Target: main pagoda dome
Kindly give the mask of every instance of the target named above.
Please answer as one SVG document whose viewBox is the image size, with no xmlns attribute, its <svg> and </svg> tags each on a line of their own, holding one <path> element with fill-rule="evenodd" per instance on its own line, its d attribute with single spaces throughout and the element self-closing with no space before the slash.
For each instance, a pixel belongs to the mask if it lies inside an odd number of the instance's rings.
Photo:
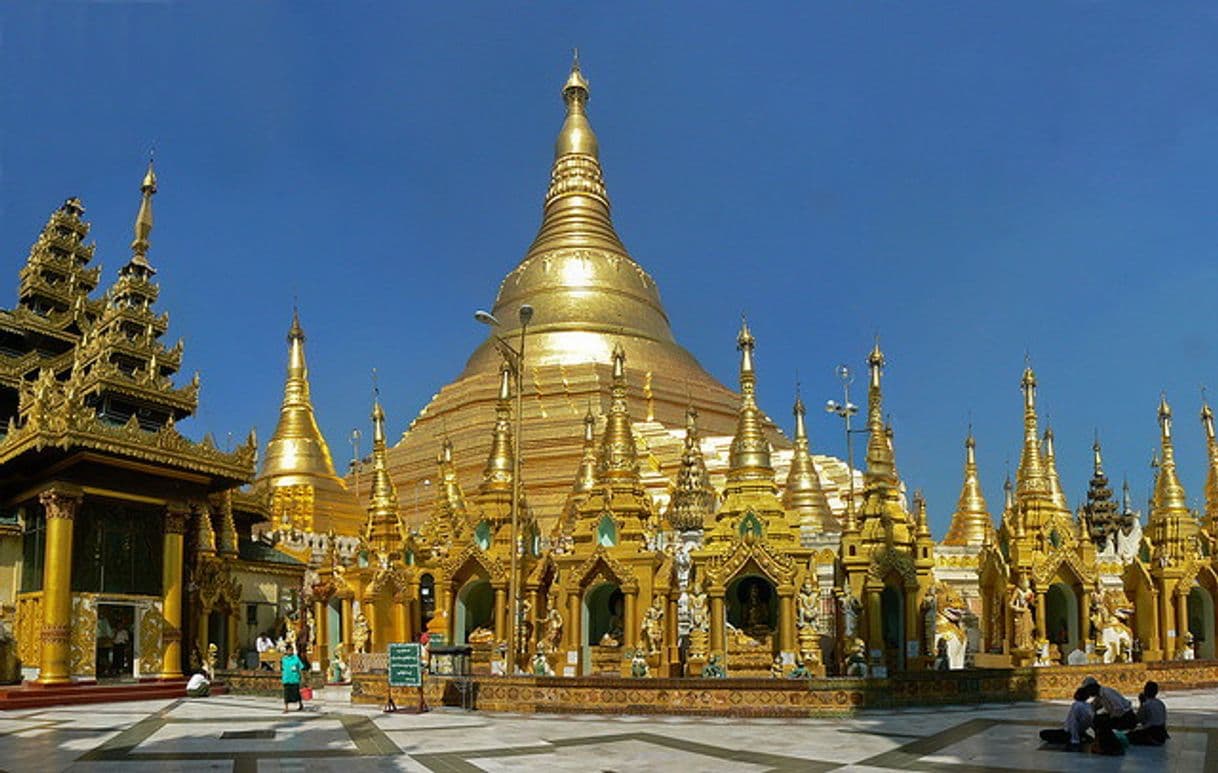
<svg viewBox="0 0 1218 773">
<path fill-rule="evenodd" d="M 527 303 L 535 311 L 526 331 L 523 388 L 522 477 L 530 507 L 546 527 L 558 516 L 580 468 L 584 441 L 584 416 L 591 411 L 600 423 L 612 381 L 613 351 L 619 344 L 628 355 L 631 373 L 628 397 L 644 468 L 644 484 L 663 505 L 681 462 L 686 410 L 697 409 L 704 447 L 712 477 L 724 473 L 740 397 L 709 374 L 675 339 L 654 278 L 631 256 L 614 228 L 595 135 L 588 118 L 589 86 L 576 60 L 561 93 L 567 114 L 556 141 L 554 160 L 538 233 L 522 260 L 501 282 L 492 313 L 502 324 L 473 352 L 459 378 L 443 387 L 417 416 L 389 455 L 390 472 L 402 496 L 402 515 L 407 522 L 419 523 L 431 509 L 437 454 L 445 438 L 451 440 L 462 485 L 476 490 L 483 477 L 492 443 L 501 359 L 495 345 L 495 333 L 514 343 L 520 340 L 519 309 Z M 765 435 L 777 450 L 791 447 L 769 418 L 763 419 Z M 827 460 L 826 476 L 845 479 L 845 467 Z M 791 453 L 779 453 L 778 462 L 785 466 Z"/>
</svg>

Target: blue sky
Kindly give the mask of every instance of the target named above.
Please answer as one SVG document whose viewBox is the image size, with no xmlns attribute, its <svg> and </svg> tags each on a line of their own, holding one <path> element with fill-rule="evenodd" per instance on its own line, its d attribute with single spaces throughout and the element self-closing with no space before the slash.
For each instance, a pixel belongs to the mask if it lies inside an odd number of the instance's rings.
<svg viewBox="0 0 1218 773">
<path fill-rule="evenodd" d="M 371 367 L 376 367 L 395 436 L 438 388 L 456 375 L 485 332 L 469 313 L 492 302 L 499 280 L 521 258 L 538 224 L 571 46 L 580 47 L 619 234 L 659 284 L 677 336 L 717 377 L 734 384 L 738 315 L 745 310 L 757 337 L 761 405 L 786 425 L 797 371 L 810 405 L 841 395 L 833 370 L 842 361 L 860 367 L 877 330 L 888 356 L 886 400 L 895 425 L 898 467 L 910 486 L 925 489 L 936 536 L 942 536 L 959 491 L 963 438 L 972 413 L 985 494 L 996 510 L 1007 465 L 1018 461 L 1021 433 L 1020 373 L 1027 350 L 1040 377 L 1043 412 L 1052 417 L 1064 486 L 1073 505 L 1087 488 L 1093 430 L 1101 431 L 1111 477 L 1129 475 L 1140 503 L 1149 489 L 1158 393 L 1165 388 L 1177 412 L 1177 453 L 1189 497 L 1200 504 L 1206 464 L 1198 414 L 1202 383 L 1218 398 L 1218 266 L 1218 13 L 1203 3 L 1127 4 L 1112 2 L 702 4 L 354 4 L 340 14 L 320 12 L 317 4 L 107 3 L 6 4 L 0 15 L 0 239 L 11 306 L 19 266 L 48 213 L 70 194 L 83 196 L 108 282 L 126 258 L 146 149 L 156 143 L 160 183 L 152 251 L 174 337 L 187 339 L 185 370 L 203 372 L 202 410 L 183 430 L 240 438 L 253 424 L 264 441 L 276 423 L 292 302 L 297 296 L 309 340 L 315 404 L 337 460 L 349 457 L 348 433 L 368 425 Z M 844 454 L 839 421 L 816 411 L 809 428 L 818 451 Z"/>
</svg>

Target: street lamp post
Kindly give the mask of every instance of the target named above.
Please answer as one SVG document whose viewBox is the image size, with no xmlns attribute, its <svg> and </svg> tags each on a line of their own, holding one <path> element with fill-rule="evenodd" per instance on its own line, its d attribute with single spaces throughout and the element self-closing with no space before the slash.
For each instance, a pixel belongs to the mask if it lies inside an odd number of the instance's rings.
<svg viewBox="0 0 1218 773">
<path fill-rule="evenodd" d="M 850 385 L 853 380 L 853 374 L 845 364 L 837 366 L 836 372 L 843 385 L 844 400 L 840 404 L 833 400 L 827 401 L 825 407 L 826 412 L 840 416 L 844 421 L 848 460 L 848 478 L 849 492 L 847 504 L 847 511 L 846 528 L 853 528 L 855 524 L 854 508 L 855 504 L 854 465 L 852 434 L 866 430 L 854 430 L 851 426 L 851 419 L 859 410 L 858 406 L 850 402 L 849 393 Z"/>
<path fill-rule="evenodd" d="M 523 380 L 526 332 L 534 312 L 532 305 L 524 304 L 519 307 L 518 314 L 520 325 L 519 343 L 514 347 L 500 335 L 494 335 L 495 345 L 507 363 L 514 377 L 515 387 L 515 410 L 513 440 L 513 463 L 512 496 L 510 507 L 510 573 L 508 587 L 508 603 L 512 621 L 509 630 L 508 648 L 511 655 L 511 671 L 515 671 L 519 663 L 519 630 L 521 622 L 517 577 L 519 544 L 518 529 L 521 482 L 520 469 L 521 460 L 522 404 Z M 500 327 L 500 321 L 489 312 L 480 309 L 474 313 L 475 320 L 492 327 Z"/>
</svg>

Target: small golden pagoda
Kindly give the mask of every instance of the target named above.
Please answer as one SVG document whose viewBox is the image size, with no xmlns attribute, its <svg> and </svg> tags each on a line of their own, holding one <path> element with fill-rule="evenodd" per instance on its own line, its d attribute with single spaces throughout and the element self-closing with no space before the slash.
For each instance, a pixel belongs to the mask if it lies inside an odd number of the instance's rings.
<svg viewBox="0 0 1218 773">
<path fill-rule="evenodd" d="M 328 446 L 318 426 L 310 394 L 310 386 L 305 351 L 306 337 L 295 308 L 287 338 L 289 350 L 283 400 L 278 422 L 266 449 L 262 469 L 256 481 L 259 488 L 269 489 L 273 522 L 276 527 L 321 533 L 332 531 L 340 535 L 358 535 L 364 520 L 359 503 L 344 481 L 337 476 Z"/>
<path fill-rule="evenodd" d="M 844 616 L 841 642 L 856 650 L 862 643 L 871 673 L 914 668 L 925 662 L 933 633 L 925 634 L 921 610 L 925 594 L 933 583 L 934 545 L 930 535 L 924 506 L 916 509 L 915 515 L 905 511 L 893 453 L 892 439 L 883 419 L 881 378 L 885 359 L 877 341 L 868 359 L 870 377 L 868 395 L 868 439 L 863 505 L 857 521 L 849 514 L 842 532 L 839 559 L 844 578 L 842 585 Z"/>
</svg>

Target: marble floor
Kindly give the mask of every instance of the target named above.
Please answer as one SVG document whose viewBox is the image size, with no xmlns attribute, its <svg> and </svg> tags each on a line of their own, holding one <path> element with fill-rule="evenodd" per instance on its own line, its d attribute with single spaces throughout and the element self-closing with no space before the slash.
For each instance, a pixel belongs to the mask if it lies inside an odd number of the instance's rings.
<svg viewBox="0 0 1218 773">
<path fill-rule="evenodd" d="M 1044 771 L 1218 771 L 1218 691 L 1181 692 L 1165 695 L 1173 738 L 1164 748 L 1133 748 L 1121 759 L 1042 748 L 1035 730 L 1058 725 L 1067 710 L 1065 702 L 879 711 L 841 719 L 774 720 L 760 719 L 538 715 L 496 715 L 445 709 L 421 715 L 383 714 L 374 707 L 351 706 L 344 695 L 323 693 L 302 713 L 282 714 L 282 704 L 271 698 L 224 696 L 193 700 L 167 700 L 0 712 L 0 771 L 262 771 L 400 770 L 464 773 L 536 770 L 637 772 L 657 769 L 751 773 L 755 771 L 1029 770 Z"/>
</svg>

